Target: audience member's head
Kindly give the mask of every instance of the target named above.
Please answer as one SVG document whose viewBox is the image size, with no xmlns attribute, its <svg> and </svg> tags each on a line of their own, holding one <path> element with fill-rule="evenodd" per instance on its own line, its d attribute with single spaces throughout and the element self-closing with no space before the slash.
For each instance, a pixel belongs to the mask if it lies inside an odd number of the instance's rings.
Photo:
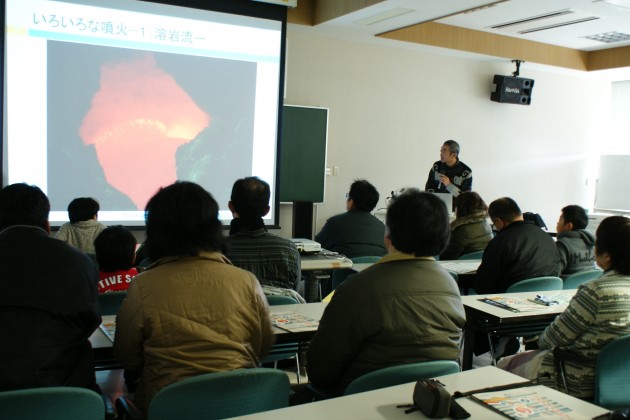
<svg viewBox="0 0 630 420">
<path fill-rule="evenodd" d="M 80 197 L 72 200 L 69 204 L 67 209 L 69 217 L 70 223 L 75 223 L 92 219 L 94 219 L 100 209 L 100 205 L 94 198 L 88 197 Z"/>
<path fill-rule="evenodd" d="M 232 189 L 229 206 L 231 211 L 240 218 L 261 218 L 269 212 L 270 192 L 269 184 L 257 177 L 246 177 L 235 182 Z"/>
<path fill-rule="evenodd" d="M 129 270 L 133 265 L 135 261 L 135 248 L 137 243 L 136 239 L 130 230 L 120 225 L 106 227 L 97 237 L 94 243 L 96 255 L 96 259 L 100 270 L 104 272 L 111 272 L 123 270 Z"/>
<path fill-rule="evenodd" d="M 446 206 L 442 200 L 433 194 L 421 192 L 416 189 L 408 189 L 393 199 L 387 210 L 386 221 L 386 241 L 389 240 L 395 249 L 401 252 L 418 256 L 432 256 L 439 255 L 446 245 L 448 241 L 450 233 L 449 215 Z"/>
<path fill-rule="evenodd" d="M 375 187 L 366 180 L 361 179 L 359 180 L 355 180 L 351 185 L 347 200 L 348 202 L 352 201 L 352 209 L 369 212 L 373 210 L 376 206 L 380 197 L 378 192 Z"/>
<path fill-rule="evenodd" d="M 630 275 L 630 218 L 619 216 L 611 216 L 603 220 L 599 225 L 596 232 L 595 252 L 597 265 L 606 270 L 614 270 L 624 275 Z"/>
<path fill-rule="evenodd" d="M 496 200 L 491 203 L 488 209 L 489 216 L 497 231 L 499 231 L 506 227 L 513 222 L 518 220 L 522 220 L 522 214 L 521 210 L 515 201 L 507 196 Z"/>
<path fill-rule="evenodd" d="M 456 217 L 460 218 L 468 216 L 479 213 L 483 213 L 487 214 L 488 208 L 486 204 L 483 200 L 478 193 L 469 191 L 470 192 L 464 192 L 456 197 Z"/>
<path fill-rule="evenodd" d="M 0 229 L 4 229 L 10 226 L 17 225 L 23 225 L 36 226 L 44 229 L 49 232 L 50 228 L 48 220 L 50 209 L 50 204 L 48 199 L 40 188 L 22 183 L 5 186 L 0 192 Z"/>
<path fill-rule="evenodd" d="M 161 258 L 172 256 L 197 256 L 201 251 L 216 252 L 224 252 L 225 248 L 222 232 L 222 225 L 218 217 L 219 207 L 212 195 L 197 184 L 190 182 L 177 182 L 169 186 L 160 189 L 147 203 L 145 214 L 146 224 L 146 238 L 145 245 L 148 258 L 154 262 Z"/>
<path fill-rule="evenodd" d="M 588 217 L 585 209 L 577 205 L 568 205 L 561 210 L 561 214 L 557 223 L 556 229 L 557 233 L 574 230 L 585 229 L 588 223 Z"/>
</svg>

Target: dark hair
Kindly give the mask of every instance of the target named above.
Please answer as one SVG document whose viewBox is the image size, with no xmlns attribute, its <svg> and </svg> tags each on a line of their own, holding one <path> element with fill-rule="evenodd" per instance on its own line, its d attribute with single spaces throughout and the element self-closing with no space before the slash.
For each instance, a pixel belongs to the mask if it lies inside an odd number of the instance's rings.
<svg viewBox="0 0 630 420">
<path fill-rule="evenodd" d="M 106 227 L 95 239 L 94 244 L 97 262 L 101 271 L 110 272 L 121 270 L 128 270 L 133 266 L 135 259 L 135 248 L 137 243 L 136 239 L 130 230 L 120 225 Z"/>
<path fill-rule="evenodd" d="M 482 212 L 487 213 L 488 207 L 479 194 L 475 192 L 470 191 L 468 192 L 463 192 L 457 196 L 455 200 L 456 208 L 456 217 L 459 218 L 468 216 L 473 214 Z"/>
<path fill-rule="evenodd" d="M 458 155 L 459 155 L 460 151 L 460 147 L 458 143 L 454 140 L 448 140 L 444 142 L 444 145 L 448 146 L 450 151 L 450 153 L 454 153 Z"/>
<path fill-rule="evenodd" d="M 630 218 L 619 216 L 612 216 L 604 219 L 599 225 L 596 232 L 595 250 L 596 254 L 609 253 L 611 264 L 609 268 L 618 272 L 624 275 L 630 275 Z"/>
<path fill-rule="evenodd" d="M 374 186 L 366 180 L 360 179 L 354 181 L 351 185 L 348 198 L 353 200 L 355 208 L 359 210 L 369 212 L 373 210 L 376 206 L 380 197 L 378 192 Z"/>
<path fill-rule="evenodd" d="M 50 210 L 50 203 L 47 197 L 39 187 L 28 185 L 24 183 L 18 183 L 4 187 L 0 192 L 0 230 L 15 225 L 27 225 L 40 227 L 44 229 L 48 228 L 48 218 Z"/>
<path fill-rule="evenodd" d="M 588 224 L 588 217 L 585 209 L 580 206 L 576 205 L 568 205 L 562 209 L 562 215 L 565 223 L 569 223 L 569 222 L 573 224 L 573 229 L 585 229 Z"/>
<path fill-rule="evenodd" d="M 422 192 L 416 189 L 408 189 L 391 201 L 386 213 L 386 223 L 392 244 L 399 251 L 417 256 L 432 256 L 439 255 L 446 245 L 448 241 L 450 233 L 449 215 L 446 206 L 442 200 L 433 194 Z"/>
<path fill-rule="evenodd" d="M 239 217 L 248 218 L 256 218 L 263 217 L 267 212 L 270 199 L 270 188 L 268 183 L 257 177 L 246 177 L 235 182 L 233 186 L 230 199 L 234 208 L 235 212 L 239 214 Z"/>
<path fill-rule="evenodd" d="M 160 189 L 147 203 L 145 214 L 146 226 L 146 236 L 145 247 L 148 258 L 153 261 L 170 256 L 196 256 L 201 251 L 212 251 L 224 252 L 225 244 L 222 233 L 222 225 L 218 217 L 219 206 L 210 193 L 197 184 L 191 182 L 179 181 L 171 185 Z"/>
<path fill-rule="evenodd" d="M 93 219 L 100 209 L 99 203 L 95 199 L 88 197 L 79 197 L 81 198 L 76 198 L 71 201 L 67 209 L 69 217 L 70 223 L 75 223 L 88 220 Z"/>
<path fill-rule="evenodd" d="M 493 201 L 490 205 L 488 209 L 489 215 L 492 220 L 496 219 L 500 219 L 505 222 L 510 222 L 522 215 L 521 210 L 517 204 L 514 200 L 508 197 L 504 197 Z"/>
</svg>

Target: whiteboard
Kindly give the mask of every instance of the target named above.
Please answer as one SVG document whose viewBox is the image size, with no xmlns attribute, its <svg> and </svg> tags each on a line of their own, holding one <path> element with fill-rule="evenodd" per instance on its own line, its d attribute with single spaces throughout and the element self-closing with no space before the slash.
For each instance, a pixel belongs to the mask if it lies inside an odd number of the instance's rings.
<svg viewBox="0 0 630 420">
<path fill-rule="evenodd" d="M 597 184 L 595 202 L 595 210 L 601 210 L 630 212 L 630 155 L 602 155 L 600 158 L 599 174 Z"/>
</svg>

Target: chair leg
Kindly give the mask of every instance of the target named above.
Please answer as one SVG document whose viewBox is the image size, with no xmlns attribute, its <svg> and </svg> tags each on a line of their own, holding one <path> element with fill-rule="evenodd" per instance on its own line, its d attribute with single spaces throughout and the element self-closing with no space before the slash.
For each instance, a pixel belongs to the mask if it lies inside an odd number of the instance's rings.
<svg viewBox="0 0 630 420">
<path fill-rule="evenodd" d="M 296 369 L 297 383 L 298 385 L 301 383 L 300 368 L 299 355 L 297 352 L 295 355 Z"/>
<path fill-rule="evenodd" d="M 496 362 L 495 357 L 496 351 L 493 344 L 492 340 L 492 336 L 489 332 L 487 335 L 489 344 L 489 350 L 491 358 L 491 364 L 492 366 L 496 366 Z"/>
</svg>

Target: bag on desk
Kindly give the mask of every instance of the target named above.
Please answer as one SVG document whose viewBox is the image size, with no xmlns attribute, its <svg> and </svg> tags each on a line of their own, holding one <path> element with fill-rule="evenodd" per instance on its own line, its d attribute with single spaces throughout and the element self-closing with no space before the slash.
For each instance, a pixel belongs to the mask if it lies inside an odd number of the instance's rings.
<svg viewBox="0 0 630 420">
<path fill-rule="evenodd" d="M 448 391 L 435 379 L 430 379 L 428 380 L 419 380 L 415 385 L 413 397 L 414 404 L 426 415 L 430 418 L 443 418 L 448 416 L 451 402 L 451 397 Z"/>
<path fill-rule="evenodd" d="M 464 419 L 470 417 L 470 414 L 465 410 L 453 399 L 448 391 L 444 388 L 440 382 L 434 379 L 420 380 L 415 385 L 413 397 L 414 405 L 420 409 L 428 418 L 444 418 L 449 416 L 454 419 Z"/>
</svg>

